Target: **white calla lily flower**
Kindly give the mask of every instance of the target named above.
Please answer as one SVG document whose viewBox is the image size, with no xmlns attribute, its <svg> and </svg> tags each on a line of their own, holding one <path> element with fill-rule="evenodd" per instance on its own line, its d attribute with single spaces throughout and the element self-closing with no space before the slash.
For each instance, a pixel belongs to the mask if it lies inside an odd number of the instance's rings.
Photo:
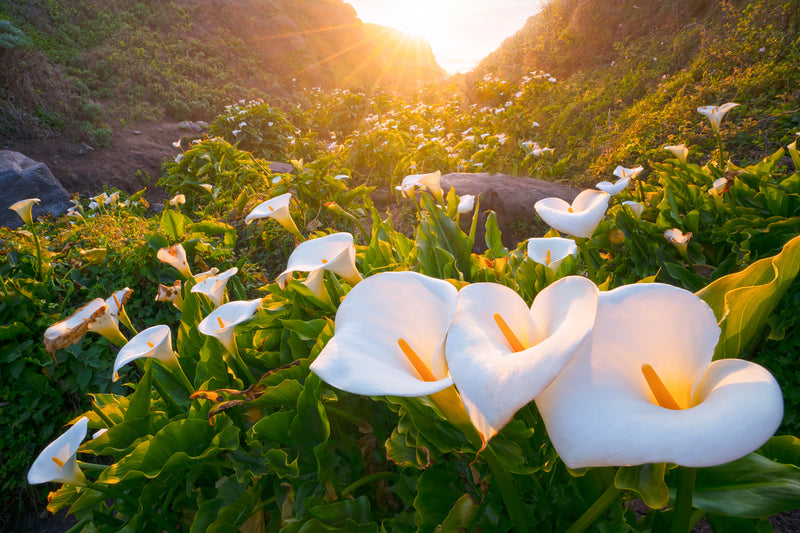
<svg viewBox="0 0 800 533">
<path fill-rule="evenodd" d="M 467 194 L 460 197 L 457 209 L 458 214 L 465 214 L 470 212 L 474 209 L 475 197 L 476 196 Z"/>
<path fill-rule="evenodd" d="M 248 320 L 260 309 L 262 302 L 261 298 L 247 301 L 235 301 L 226 303 L 218 307 L 198 324 L 197 329 L 205 335 L 216 337 L 225 347 L 231 354 L 235 353 L 235 345 L 234 330 L 235 326 Z"/>
<path fill-rule="evenodd" d="M 716 135 L 719 133 L 720 125 L 722 119 L 728 111 L 729 111 L 740 104 L 730 102 L 719 106 L 712 105 L 699 107 L 697 111 L 708 118 Z"/>
<path fill-rule="evenodd" d="M 161 248 L 157 253 L 157 259 L 162 262 L 167 264 L 175 268 L 187 279 L 192 278 L 191 270 L 188 264 L 186 253 L 181 243 L 178 243 L 168 248 Z"/>
<path fill-rule="evenodd" d="M 599 290 L 594 283 L 584 277 L 570 276 L 554 283 L 539 293 L 530 308 L 512 289 L 496 283 L 477 283 L 465 286 L 459 293 L 458 305 L 446 340 L 446 358 L 451 374 L 472 422 L 481 435 L 484 446 L 514 415 L 522 407 L 532 400 L 553 381 L 588 337 L 594 324 Z"/>
<path fill-rule="evenodd" d="M 409 175 L 402 180 L 401 185 L 397 188 L 405 197 L 413 198 L 415 189 L 428 190 L 438 198 L 442 198 L 443 192 L 440 182 L 442 173 L 438 170 L 432 173 Z"/>
<path fill-rule="evenodd" d="M 629 177 L 619 179 L 613 183 L 606 181 L 602 181 L 596 184 L 596 188 L 613 196 L 621 192 L 628 187 L 630 181 Z"/>
<path fill-rule="evenodd" d="M 572 204 L 562 199 L 553 197 L 537 201 L 534 207 L 538 215 L 550 226 L 558 231 L 582 238 L 590 238 L 605 214 L 611 196 L 606 192 L 587 189 L 578 194 Z"/>
<path fill-rule="evenodd" d="M 212 192 L 213 188 L 214 187 L 210 184 L 206 183 L 202 183 L 198 185 L 210 193 Z"/>
<path fill-rule="evenodd" d="M 127 287 L 114 292 L 109 298 L 104 301 L 109 308 L 109 312 L 114 316 L 118 317 L 133 292 L 133 290 Z"/>
<path fill-rule="evenodd" d="M 688 245 L 693 235 L 690 231 L 684 234 L 680 229 L 675 228 L 664 231 L 664 237 L 676 247 L 680 251 L 682 255 L 686 255 Z"/>
<path fill-rule="evenodd" d="M 568 467 L 615 466 L 668 462 L 690 467 L 708 467 L 733 461 L 759 448 L 777 429 L 783 417 L 783 398 L 778 384 L 769 372 L 754 363 L 735 359 L 711 360 L 720 332 L 715 316 L 707 304 L 688 291 L 661 283 L 628 285 L 600 294 L 590 350 L 579 352 L 549 387 L 537 397 L 536 402 L 556 451 Z"/>
<path fill-rule="evenodd" d="M 445 338 L 458 302 L 457 290 L 450 283 L 413 272 L 386 272 L 366 278 L 349 292 L 340 305 L 335 318 L 335 334 L 309 368 L 330 385 L 355 394 L 370 395 L 389 395 L 410 397 L 434 394 L 452 385 L 445 358 Z"/>
<path fill-rule="evenodd" d="M 353 286 L 363 279 L 355 266 L 355 250 L 353 236 L 349 233 L 341 232 L 301 242 L 291 254 L 287 262 L 287 268 L 277 277 L 276 281 L 281 288 L 285 288 L 287 281 L 293 272 L 308 272 L 308 277 L 303 283 L 318 297 L 323 298 L 323 275 L 326 270 L 337 274 Z"/>
<path fill-rule="evenodd" d="M 643 170 L 642 166 L 632 168 L 628 168 L 618 165 L 614 170 L 613 174 L 619 178 L 624 179 L 624 178 L 633 179 L 637 177 Z"/>
<path fill-rule="evenodd" d="M 727 178 L 723 177 L 714 181 L 712 185 L 707 192 L 713 196 L 720 196 L 724 194 L 730 188 L 730 184 Z"/>
<path fill-rule="evenodd" d="M 574 240 L 557 237 L 550 238 L 530 238 L 527 242 L 527 253 L 529 258 L 553 271 L 557 271 L 563 261 L 569 256 L 577 257 L 578 251 L 577 245 Z"/>
<path fill-rule="evenodd" d="M 179 365 L 177 358 L 172 348 L 170 327 L 165 325 L 157 325 L 146 329 L 135 336 L 122 347 L 118 353 L 113 366 L 113 380 L 117 381 L 119 377 L 118 372 L 120 368 L 130 362 L 140 358 L 147 357 L 158 359 L 168 368 L 177 369 Z"/>
<path fill-rule="evenodd" d="M 644 205 L 639 202 L 633 201 L 625 201 L 621 203 L 625 207 L 629 208 L 633 215 L 636 220 L 639 220 L 644 210 Z"/>
<path fill-rule="evenodd" d="M 213 267 L 207 271 L 197 274 L 193 276 L 195 282 L 200 283 L 204 281 L 210 277 L 215 276 L 219 273 L 219 268 Z"/>
<path fill-rule="evenodd" d="M 678 145 L 672 145 L 664 146 L 664 150 L 670 151 L 680 162 L 685 164 L 687 159 L 689 149 L 683 144 Z"/>
<path fill-rule="evenodd" d="M 59 349 L 67 347 L 78 342 L 87 331 L 92 331 L 106 337 L 112 342 L 119 345 L 125 344 L 127 341 L 120 331 L 117 317 L 111 313 L 110 308 L 102 298 L 97 298 L 79 308 L 70 316 L 48 327 L 43 336 L 43 343 L 47 352 L 53 354 Z"/>
<path fill-rule="evenodd" d="M 79 448 L 86 435 L 89 421 L 87 417 L 82 417 L 69 429 L 46 447 L 35 460 L 28 473 L 27 478 L 29 484 L 36 484 L 50 482 L 70 483 L 77 485 L 85 485 L 85 476 L 78 466 L 76 460 L 76 455 Z"/>
<path fill-rule="evenodd" d="M 33 225 L 32 209 L 34 205 L 40 203 L 40 198 L 29 198 L 31 199 L 26 199 L 16 202 L 9 207 L 9 209 L 15 211 L 26 225 Z"/>
<path fill-rule="evenodd" d="M 181 205 L 186 203 L 186 198 L 184 194 L 177 194 L 174 196 L 169 200 L 169 204 L 173 206 L 173 207 L 177 209 Z"/>
<path fill-rule="evenodd" d="M 170 286 L 159 284 L 155 301 L 162 301 L 171 302 L 178 310 L 182 310 L 183 305 L 182 290 L 182 284 L 181 280 L 176 280 L 174 284 Z"/>
<path fill-rule="evenodd" d="M 209 298 L 215 307 L 222 305 L 225 293 L 225 289 L 229 278 L 230 278 L 238 272 L 238 268 L 234 267 L 216 275 L 210 276 L 199 282 L 191 288 L 191 292 L 204 294 Z"/>
<path fill-rule="evenodd" d="M 264 202 L 255 207 L 245 219 L 245 223 L 249 224 L 254 220 L 265 218 L 271 218 L 275 220 L 288 231 L 293 234 L 302 237 L 290 213 L 289 206 L 292 197 L 291 193 L 285 193 Z"/>
</svg>

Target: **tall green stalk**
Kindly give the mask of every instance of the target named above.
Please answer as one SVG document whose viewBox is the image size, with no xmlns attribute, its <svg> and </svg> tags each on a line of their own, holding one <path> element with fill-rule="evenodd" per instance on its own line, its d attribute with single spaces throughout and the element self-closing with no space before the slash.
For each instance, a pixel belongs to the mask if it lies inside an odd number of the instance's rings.
<svg viewBox="0 0 800 533">
<path fill-rule="evenodd" d="M 675 513 L 670 533 L 688 533 L 690 529 L 692 510 L 692 501 L 697 470 L 694 468 L 682 467 L 681 476 L 675 500 Z"/>
</svg>

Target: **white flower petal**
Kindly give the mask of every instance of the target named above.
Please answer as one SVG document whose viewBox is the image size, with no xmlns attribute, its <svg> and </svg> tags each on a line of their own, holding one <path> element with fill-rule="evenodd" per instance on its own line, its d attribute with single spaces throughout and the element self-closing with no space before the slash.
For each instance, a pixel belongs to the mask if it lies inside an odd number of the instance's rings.
<svg viewBox="0 0 800 533">
<path fill-rule="evenodd" d="M 82 417 L 69 429 L 45 448 L 36 459 L 30 469 L 27 476 L 28 483 L 33 484 L 53 482 L 82 484 L 85 478 L 76 463 L 76 457 L 77 451 L 86 435 L 88 426 L 88 418 Z M 54 458 L 64 465 L 59 467 Z"/>
<path fill-rule="evenodd" d="M 560 232 L 583 238 L 590 238 L 598 225 L 605 215 L 610 197 L 608 193 L 588 189 L 578 194 L 572 205 L 559 198 L 548 198 L 540 200 L 534 206 L 537 213 L 547 224 Z"/>
<path fill-rule="evenodd" d="M 165 325 L 157 325 L 146 329 L 135 336 L 122 347 L 118 353 L 113 366 L 113 378 L 115 382 L 119 378 L 118 373 L 120 368 L 130 362 L 143 357 L 150 357 L 158 359 L 169 366 L 177 365 L 177 359 L 172 349 L 170 328 Z"/>
<path fill-rule="evenodd" d="M 530 259 L 547 267 L 554 271 L 558 270 L 559 267 L 566 257 L 570 256 L 577 257 L 578 251 L 577 245 L 574 240 L 557 237 L 551 238 L 532 238 L 528 239 L 527 248 L 527 254 Z"/>
</svg>

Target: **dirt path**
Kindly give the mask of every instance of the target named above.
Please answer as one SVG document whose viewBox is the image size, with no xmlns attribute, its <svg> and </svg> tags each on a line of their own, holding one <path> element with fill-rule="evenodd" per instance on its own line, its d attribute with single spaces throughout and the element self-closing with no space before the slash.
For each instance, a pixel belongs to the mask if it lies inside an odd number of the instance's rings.
<svg viewBox="0 0 800 533">
<path fill-rule="evenodd" d="M 84 195 L 95 195 L 101 193 L 104 187 L 115 187 L 131 194 L 147 186 L 146 196 L 150 201 L 163 199 L 165 193 L 154 186 L 161 175 L 161 164 L 166 160 L 173 158 L 182 151 L 172 146 L 172 142 L 191 133 L 180 129 L 177 123 L 167 122 L 144 122 L 137 124 L 118 128 L 112 135 L 111 147 L 103 148 L 61 139 L 49 141 L 7 141 L 1 148 L 19 152 L 34 160 L 45 163 L 70 193 L 78 192 Z"/>
</svg>

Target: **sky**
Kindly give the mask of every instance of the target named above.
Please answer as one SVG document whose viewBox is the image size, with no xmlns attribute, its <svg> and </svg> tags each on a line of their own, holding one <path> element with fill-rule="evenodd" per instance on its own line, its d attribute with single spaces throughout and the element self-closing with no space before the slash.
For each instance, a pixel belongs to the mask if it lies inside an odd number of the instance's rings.
<svg viewBox="0 0 800 533">
<path fill-rule="evenodd" d="M 498 47 L 504 39 L 512 35 L 522 28 L 528 17 L 537 13 L 543 0 L 345 0 L 355 8 L 362 22 L 379 24 L 396 28 L 413 35 L 426 38 L 430 43 L 437 61 L 448 73 L 466 72 Z"/>
</svg>

